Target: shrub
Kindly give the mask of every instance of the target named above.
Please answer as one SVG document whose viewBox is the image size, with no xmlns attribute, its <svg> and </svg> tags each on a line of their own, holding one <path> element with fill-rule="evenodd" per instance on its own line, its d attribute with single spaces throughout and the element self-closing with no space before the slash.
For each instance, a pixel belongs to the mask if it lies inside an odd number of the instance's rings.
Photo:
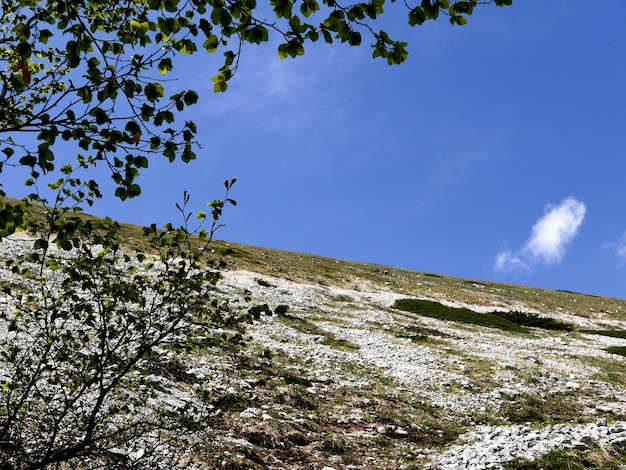
<svg viewBox="0 0 626 470">
<path fill-rule="evenodd" d="M 620 338 L 626 338 L 626 330 L 581 330 L 581 333 L 600 335 L 611 337 Z"/>
<path fill-rule="evenodd" d="M 511 312 L 504 312 L 496 311 L 492 313 L 506 319 L 521 326 L 541 328 L 542 329 L 551 330 L 574 331 L 574 325 L 548 317 L 543 317 L 533 313 L 515 311 Z"/>
<path fill-rule="evenodd" d="M 446 320 L 500 329 L 505 331 L 520 332 L 526 331 L 524 328 L 512 322 L 507 319 L 491 313 L 480 313 L 464 308 L 457 308 L 446 306 L 440 303 L 432 301 L 415 299 L 397 299 L 393 306 L 398 309 L 442 320 Z"/>
<path fill-rule="evenodd" d="M 166 353 L 183 351 L 188 345 L 203 342 L 237 345 L 241 336 L 227 331 L 250 316 L 232 311 L 227 302 L 217 297 L 215 285 L 221 277 L 219 270 L 206 265 L 201 260 L 216 229 L 223 202 L 214 201 L 213 226 L 206 232 L 188 228 L 189 215 L 184 211 L 189 198 L 185 194 L 185 202 L 179 207 L 185 224 L 176 230 L 170 223 L 161 231 L 153 225 L 144 231 L 149 252 L 121 246 L 120 225 L 109 219 L 91 220 L 75 212 L 53 207 L 44 209 L 44 214 L 30 227 L 39 237 L 29 240 L 4 240 L 2 244 L 19 243 L 23 246 L 7 262 L 16 284 L 3 290 L 13 308 L 0 310 L 0 367 L 3 385 L 0 389 L 0 460 L 4 468 L 46 468 L 66 462 L 69 466 L 79 462 L 86 468 L 113 466 L 115 459 L 132 457 L 133 468 L 152 468 L 160 445 L 175 441 L 191 429 L 197 429 L 212 412 L 201 400 L 195 400 L 193 395 L 178 394 L 174 400 L 162 380 L 150 373 L 158 369 L 172 378 L 187 382 L 191 380 L 176 361 L 159 360 Z M 204 243 L 192 243 L 191 236 L 198 232 Z M 208 218 L 201 212 L 199 226 Z"/>
<path fill-rule="evenodd" d="M 519 312 L 507 312 L 495 311 L 487 313 L 480 313 L 464 308 L 458 308 L 447 306 L 437 302 L 418 299 L 397 299 L 392 307 L 402 310 L 434 318 L 500 329 L 505 331 L 522 332 L 526 331 L 526 327 L 533 327 L 551 330 L 559 330 L 570 331 L 574 329 L 573 325 L 550 318 L 531 313 Z"/>
<path fill-rule="evenodd" d="M 616 355 L 626 356 L 626 346 L 612 346 L 605 348 L 605 352 L 606 351 L 612 354 L 618 354 Z"/>
</svg>

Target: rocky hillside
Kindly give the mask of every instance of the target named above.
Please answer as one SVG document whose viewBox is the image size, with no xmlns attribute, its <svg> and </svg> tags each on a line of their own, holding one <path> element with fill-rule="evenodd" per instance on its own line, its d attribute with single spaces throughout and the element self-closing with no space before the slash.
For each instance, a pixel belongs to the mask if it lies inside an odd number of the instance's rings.
<svg viewBox="0 0 626 470">
<path fill-rule="evenodd" d="M 253 469 L 350 469 L 617 468 L 626 461 L 626 373 L 623 354 L 626 349 L 626 301 L 568 292 L 474 281 L 226 243 L 216 242 L 213 253 L 224 257 L 229 265 L 219 286 L 219 295 L 243 306 L 266 304 L 271 313 L 245 328 L 246 345 L 242 350 L 200 349 L 179 357 L 165 354 L 153 373 L 173 399 L 178 395 L 210 391 L 216 413 L 188 448 L 196 468 Z"/>
<path fill-rule="evenodd" d="M 251 468 L 389 468 L 499 468 L 508 461 L 512 468 L 522 468 L 521 460 L 569 461 L 585 468 L 595 465 L 613 468 L 626 459 L 626 401 L 624 390 L 626 374 L 623 357 L 606 351 L 626 345 L 624 301 L 564 292 L 552 292 L 522 287 L 485 283 L 369 265 L 361 265 L 316 257 L 237 247 L 233 252 L 269 260 L 261 274 L 248 269 L 229 271 L 222 287 L 232 295 L 243 292 L 271 306 L 289 305 L 289 312 L 268 317 L 248 330 L 255 343 L 273 353 L 265 371 L 277 368 L 264 383 L 262 395 L 253 388 L 229 420 L 235 444 L 230 452 Z M 393 308 L 395 300 L 408 298 L 427 299 L 446 306 L 463 307 L 483 315 L 495 310 L 533 313 L 539 318 L 557 320 L 565 329 L 531 327 L 516 331 L 436 318 Z M 294 276 L 289 276 L 289 265 L 298 264 Z"/>
</svg>

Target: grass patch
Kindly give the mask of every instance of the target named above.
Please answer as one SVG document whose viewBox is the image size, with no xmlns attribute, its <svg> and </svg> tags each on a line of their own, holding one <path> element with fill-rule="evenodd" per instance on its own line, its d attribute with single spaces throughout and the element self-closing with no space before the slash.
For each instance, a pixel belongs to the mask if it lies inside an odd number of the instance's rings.
<svg viewBox="0 0 626 470">
<path fill-rule="evenodd" d="M 560 289 L 558 289 L 555 291 L 568 294 L 582 295 L 584 295 L 580 293 L 575 291 Z"/>
<path fill-rule="evenodd" d="M 532 327 L 552 330 L 573 331 L 573 325 L 550 318 L 537 315 L 532 313 L 518 312 L 502 312 L 496 311 L 488 313 L 478 313 L 466 308 L 449 307 L 437 302 L 417 299 L 400 299 L 395 301 L 393 307 L 402 310 L 442 320 L 447 320 L 499 329 L 512 332 L 526 332 L 528 327 Z"/>
<path fill-rule="evenodd" d="M 426 342 L 433 343 L 440 343 L 444 337 L 448 337 L 449 335 L 436 329 L 410 324 L 400 324 L 383 326 L 383 324 L 376 322 L 368 321 L 368 324 L 372 325 L 376 330 L 388 333 L 398 338 L 407 339 L 414 343 L 422 343 Z"/>
<path fill-rule="evenodd" d="M 323 340 L 321 344 L 328 346 L 334 349 L 340 350 L 346 352 L 354 352 L 359 350 L 360 348 L 357 344 L 353 343 L 349 340 L 336 338 L 335 336 L 330 333 L 326 333 L 329 335 Z"/>
<path fill-rule="evenodd" d="M 591 367 L 597 368 L 601 371 L 594 375 L 593 379 L 616 385 L 623 386 L 626 382 L 626 373 L 622 359 L 610 359 L 599 357 L 580 357 L 579 360 Z"/>
<path fill-rule="evenodd" d="M 274 288 L 277 286 L 275 285 L 270 283 L 260 278 L 255 278 L 255 280 L 259 286 L 270 288 Z"/>
<path fill-rule="evenodd" d="M 626 356 L 626 346 L 611 346 L 604 349 L 604 350 L 612 354 L 614 354 L 622 356 Z"/>
<path fill-rule="evenodd" d="M 564 450 L 555 450 L 543 455 L 539 458 L 531 461 L 527 460 L 517 459 L 503 464 L 504 469 L 511 470 L 583 470 L 591 468 L 599 470 L 614 470 L 620 468 L 622 464 L 626 461 L 626 447 L 612 447 L 610 448 L 594 449 L 590 451 Z"/>
<path fill-rule="evenodd" d="M 251 400 L 243 394 L 239 393 L 227 393 L 220 396 L 216 399 L 211 402 L 211 403 L 215 408 L 223 411 L 224 412 L 230 412 L 237 413 L 243 411 L 247 408 L 252 404 Z"/>
<path fill-rule="evenodd" d="M 599 335 L 611 337 L 620 338 L 626 339 L 626 330 L 581 330 L 580 333 Z"/>
<path fill-rule="evenodd" d="M 289 406 L 296 409 L 313 411 L 318 409 L 320 405 L 318 402 L 319 398 L 317 395 L 308 392 L 304 386 L 300 385 L 292 385 L 286 390 L 279 394 L 275 398 L 275 402 L 281 404 Z"/>
<path fill-rule="evenodd" d="M 337 302 L 354 302 L 355 300 L 354 298 L 348 295 L 342 294 L 336 294 L 338 295 L 331 296 L 331 300 L 333 300 Z"/>
<path fill-rule="evenodd" d="M 327 454 L 338 455 L 342 455 L 347 453 L 351 450 L 349 445 L 344 438 L 337 437 L 328 438 L 323 441 L 320 446 L 320 450 Z"/>
<path fill-rule="evenodd" d="M 314 323 L 306 319 L 297 317 L 289 314 L 281 310 L 276 312 L 278 320 L 285 325 L 304 333 L 323 337 L 321 344 L 340 350 L 348 352 L 352 352 L 360 350 L 359 346 L 345 339 L 338 338 L 331 332 L 326 331 L 319 327 Z"/>
<path fill-rule="evenodd" d="M 493 286 L 477 281 L 471 280 L 470 280 L 463 280 L 462 283 L 469 285 L 473 287 L 488 288 Z"/>
<path fill-rule="evenodd" d="M 402 428 L 409 433 L 403 439 L 421 446 L 432 447 L 444 447 L 455 441 L 465 430 L 461 424 L 444 418 L 439 415 L 439 410 L 428 405 L 404 398 L 410 403 L 397 403 L 404 397 L 399 397 L 386 405 L 381 405 L 376 416 L 378 423 Z"/>
<path fill-rule="evenodd" d="M 440 279 L 444 278 L 443 277 L 442 275 L 431 273 L 422 273 L 423 276 Z"/>
<path fill-rule="evenodd" d="M 519 424 L 530 422 L 535 423 L 576 422 L 580 419 L 583 406 L 576 401 L 575 397 L 566 396 L 558 394 L 542 397 L 534 395 L 521 394 L 513 397 L 511 402 L 502 405 L 501 409 L 501 413 L 510 423 Z"/>
<path fill-rule="evenodd" d="M 145 373 L 154 374 L 167 379 L 179 382 L 193 385 L 201 381 L 194 375 L 189 373 L 182 362 L 178 359 L 163 360 L 159 358 L 154 358 L 154 359 L 147 361 L 145 365 Z"/>
<path fill-rule="evenodd" d="M 580 330 L 581 333 L 591 334 L 617 338 L 626 339 L 626 330 Z M 605 351 L 610 353 L 622 356 L 626 356 L 626 346 L 610 346 L 604 349 Z"/>
<path fill-rule="evenodd" d="M 300 385 L 306 387 L 311 387 L 313 384 L 310 380 L 305 377 L 299 376 L 300 375 L 289 374 L 285 374 L 283 377 L 286 384 L 293 384 Z"/>
<path fill-rule="evenodd" d="M 424 327 L 416 325 L 406 325 L 404 328 L 410 333 L 425 337 L 427 336 L 431 336 L 448 337 L 449 335 L 436 329 Z"/>
</svg>

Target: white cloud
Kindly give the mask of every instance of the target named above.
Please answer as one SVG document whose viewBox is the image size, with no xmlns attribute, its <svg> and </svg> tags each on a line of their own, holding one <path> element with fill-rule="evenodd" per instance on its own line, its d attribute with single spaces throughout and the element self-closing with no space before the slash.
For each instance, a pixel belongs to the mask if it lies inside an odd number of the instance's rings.
<svg viewBox="0 0 626 470">
<path fill-rule="evenodd" d="M 626 233 L 624 233 L 618 242 L 612 243 L 607 243 L 603 245 L 603 247 L 612 250 L 615 254 L 619 262 L 620 266 L 624 265 L 626 262 Z"/>
<path fill-rule="evenodd" d="M 508 250 L 506 250 L 499 253 L 496 257 L 494 265 L 494 269 L 498 271 L 515 271 L 520 270 L 529 271 L 530 269 L 528 265 L 522 258 Z"/>
<path fill-rule="evenodd" d="M 533 226 L 531 237 L 523 250 L 528 253 L 534 258 L 549 264 L 556 264 L 560 262 L 565 253 L 565 246 L 570 243 L 577 233 L 584 219 L 586 208 L 584 204 L 571 197 L 569 197 L 556 206 L 547 206 L 545 215 Z"/>
<path fill-rule="evenodd" d="M 584 219 L 586 208 L 584 204 L 572 197 L 568 197 L 557 205 L 548 205 L 543 216 L 535 223 L 531 230 L 531 235 L 523 247 L 515 252 L 506 250 L 499 253 L 496 257 L 493 268 L 498 271 L 530 270 L 531 265 L 540 263 L 551 264 L 559 264 L 565 255 L 566 247 L 576 235 Z M 625 239 L 624 254 L 626 260 L 626 241 Z"/>
<path fill-rule="evenodd" d="M 343 83 L 349 83 L 349 63 L 355 59 L 344 52 L 311 44 L 305 56 L 295 59 L 279 59 L 277 49 L 279 40 L 276 40 L 261 48 L 251 46 L 244 48 L 238 70 L 229 83 L 229 90 L 225 93 L 213 94 L 211 81 L 207 79 L 203 95 L 210 96 L 201 112 L 207 117 L 220 120 L 220 126 L 224 125 L 225 120 L 234 121 L 233 126 L 240 127 L 245 120 L 252 119 L 255 125 L 272 130 L 280 130 L 310 127 L 322 114 L 325 120 L 343 111 L 340 95 L 344 88 Z M 211 70 L 212 75 L 217 73 Z"/>
</svg>

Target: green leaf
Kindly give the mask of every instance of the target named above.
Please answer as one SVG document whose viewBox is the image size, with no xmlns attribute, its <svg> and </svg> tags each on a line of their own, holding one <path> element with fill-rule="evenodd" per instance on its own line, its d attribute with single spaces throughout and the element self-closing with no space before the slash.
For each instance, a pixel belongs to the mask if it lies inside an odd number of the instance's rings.
<svg viewBox="0 0 626 470">
<path fill-rule="evenodd" d="M 125 201 L 128 197 L 128 193 L 125 188 L 121 187 L 117 187 L 114 194 L 115 194 L 116 198 L 117 196 L 120 200 Z"/>
<path fill-rule="evenodd" d="M 292 16 L 293 0 L 270 0 L 270 4 L 274 7 L 274 11 L 277 19 L 283 18 L 290 19 Z"/>
<path fill-rule="evenodd" d="M 421 7 L 415 7 L 414 9 L 410 10 L 408 15 L 409 21 L 410 26 L 421 25 L 428 19 L 424 11 Z"/>
<path fill-rule="evenodd" d="M 211 35 L 212 29 L 212 25 L 204 18 L 200 18 L 198 26 L 200 28 L 207 38 Z"/>
<path fill-rule="evenodd" d="M 191 144 L 186 144 L 184 149 L 181 155 L 181 159 L 184 163 L 188 163 L 191 161 L 196 159 L 196 155 L 195 152 L 193 152 Z"/>
<path fill-rule="evenodd" d="M 170 58 L 164 58 L 159 62 L 158 66 L 158 70 L 161 75 L 166 75 L 167 73 L 173 69 L 173 67 L 172 62 Z"/>
<path fill-rule="evenodd" d="M 95 107 L 89 111 L 89 115 L 95 118 L 97 124 L 100 125 L 106 123 L 111 122 L 111 120 L 107 112 L 101 108 L 99 107 Z"/>
<path fill-rule="evenodd" d="M 182 55 L 191 54 L 197 51 L 197 48 L 194 42 L 188 39 L 184 39 L 182 40 L 177 42 L 176 44 L 176 48 Z"/>
<path fill-rule="evenodd" d="M 225 27 L 229 26 L 232 22 L 232 17 L 228 10 L 224 8 L 219 8 L 217 7 L 213 9 L 211 15 L 211 19 L 214 24 L 220 26 Z"/>
<path fill-rule="evenodd" d="M 451 15 L 450 17 L 450 21 L 452 24 L 456 24 L 460 26 L 467 24 L 468 21 L 466 17 L 459 15 Z"/>
<path fill-rule="evenodd" d="M 147 32 L 150 26 L 150 25 L 148 21 L 139 21 L 134 19 L 130 21 L 130 26 L 133 28 L 142 32 Z"/>
<path fill-rule="evenodd" d="M 214 88 L 213 89 L 215 93 L 224 92 L 227 90 L 228 86 L 226 79 L 225 79 L 224 75 L 220 74 L 211 78 L 211 79 L 214 84 Z"/>
<path fill-rule="evenodd" d="M 49 38 L 53 36 L 53 34 L 50 30 L 46 29 L 43 29 L 39 31 L 39 41 L 43 44 L 47 44 Z"/>
<path fill-rule="evenodd" d="M 14 30 L 15 35 L 19 41 L 24 42 L 28 41 L 30 37 L 30 28 L 26 25 L 22 23 L 17 23 L 19 24 L 15 25 Z"/>
<path fill-rule="evenodd" d="M 26 42 L 21 42 L 16 46 L 15 51 L 21 58 L 26 59 L 30 58 L 32 55 L 32 48 L 30 44 Z"/>
<path fill-rule="evenodd" d="M 361 43 L 361 34 L 357 31 L 351 31 L 350 36 L 348 41 L 349 45 L 354 46 L 359 46 Z"/>
<path fill-rule="evenodd" d="M 189 106 L 197 103 L 199 98 L 199 97 L 198 93 L 193 90 L 189 90 L 184 94 L 183 98 L 185 105 Z"/>
<path fill-rule="evenodd" d="M 255 26 L 247 30 L 245 35 L 245 39 L 249 42 L 255 44 L 260 44 L 269 40 L 269 34 L 268 30 L 264 27 L 260 25 L 255 25 Z"/>
<path fill-rule="evenodd" d="M 92 100 L 92 94 L 91 89 L 87 86 L 83 86 L 77 90 L 77 94 L 82 100 L 84 104 L 89 104 Z"/>
<path fill-rule="evenodd" d="M 432 19 L 434 20 L 438 18 L 439 14 L 439 4 L 436 0 L 432 5 L 430 0 L 422 0 L 421 6 L 425 14 L 428 19 Z M 452 10 L 452 7 L 449 8 Z"/>
<path fill-rule="evenodd" d="M 160 83 L 152 82 L 147 84 L 144 88 L 144 93 L 146 97 L 149 101 L 153 103 L 164 97 L 165 93 L 164 88 Z"/>
<path fill-rule="evenodd" d="M 214 53 L 218 50 L 219 44 L 219 40 L 217 36 L 215 35 L 211 35 L 204 41 L 203 46 L 209 53 Z"/>
<path fill-rule="evenodd" d="M 318 32 L 314 30 L 310 30 L 307 34 L 306 36 L 310 41 L 315 42 L 319 39 L 319 34 Z"/>
<path fill-rule="evenodd" d="M 129 120 L 125 126 L 125 129 L 128 133 L 132 135 L 141 134 L 141 128 L 137 122 L 132 120 L 130 122 Z"/>
<path fill-rule="evenodd" d="M 149 162 L 147 158 L 143 156 L 137 156 L 135 157 L 134 158 L 134 163 L 137 168 L 148 168 L 149 164 Z"/>
<path fill-rule="evenodd" d="M 450 14 L 454 14 L 456 15 L 460 14 L 471 15 L 474 7 L 471 1 L 459 1 L 450 6 L 449 10 Z"/>
<path fill-rule="evenodd" d="M 24 90 L 25 86 L 25 82 L 23 77 L 21 74 L 11 73 L 10 78 L 11 85 L 16 92 L 20 93 Z"/>
<path fill-rule="evenodd" d="M 300 7 L 300 10 L 303 15 L 308 18 L 312 13 L 319 11 L 320 7 L 316 0 L 303 0 L 303 1 Z"/>
<path fill-rule="evenodd" d="M 365 19 L 365 13 L 361 5 L 353 5 L 348 12 L 348 18 L 350 21 L 354 21 L 358 19 L 360 20 Z"/>
<path fill-rule="evenodd" d="M 281 60 L 287 58 L 289 55 L 289 51 L 288 44 L 281 44 L 280 46 L 279 44 L 278 51 L 279 57 Z"/>
<path fill-rule="evenodd" d="M 34 168 L 37 162 L 37 158 L 34 156 L 29 154 L 20 158 L 19 163 L 20 165 L 27 166 Z"/>
</svg>

